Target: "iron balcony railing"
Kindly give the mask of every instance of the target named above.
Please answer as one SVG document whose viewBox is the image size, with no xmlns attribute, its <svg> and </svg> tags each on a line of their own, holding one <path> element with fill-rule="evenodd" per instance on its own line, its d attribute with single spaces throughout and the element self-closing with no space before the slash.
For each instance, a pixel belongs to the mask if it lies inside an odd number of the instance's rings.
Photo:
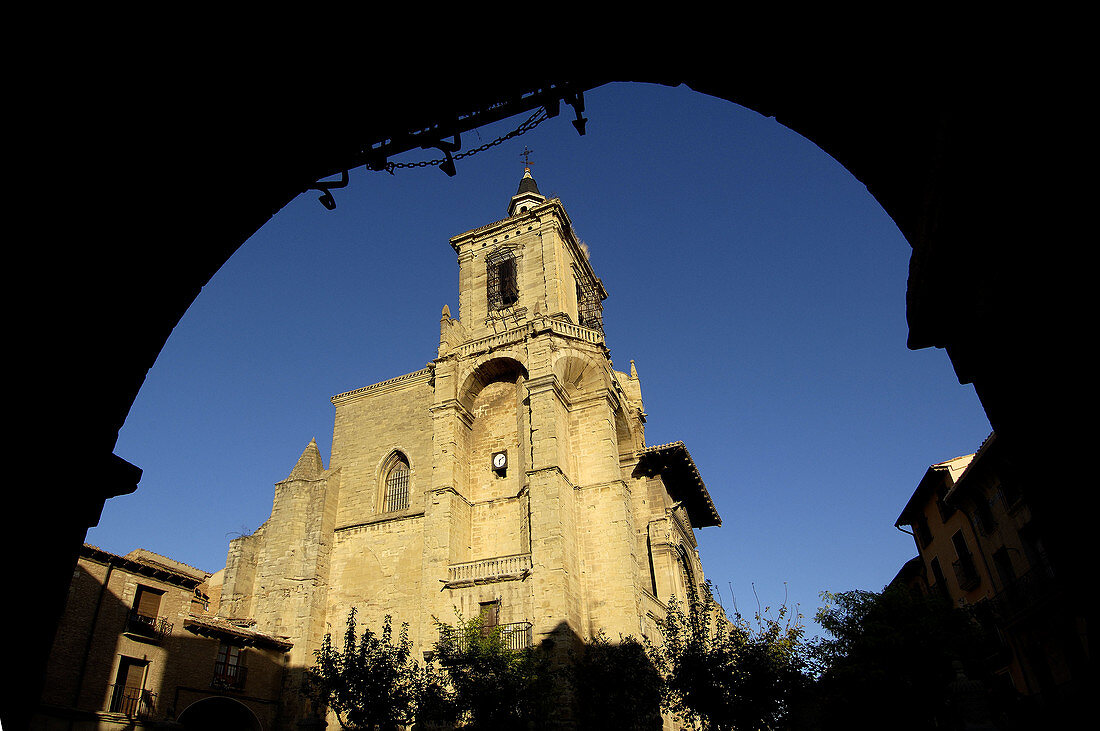
<svg viewBox="0 0 1100 731">
<path fill-rule="evenodd" d="M 156 699 L 156 693 L 139 688 L 126 687 L 122 684 L 111 684 L 110 688 L 111 692 L 108 708 L 109 712 L 122 714 L 133 717 L 144 718 L 151 718 L 154 712 Z"/>
<path fill-rule="evenodd" d="M 243 666 L 221 662 L 216 662 L 214 668 L 214 674 L 212 682 L 212 687 L 239 690 L 244 688 L 247 672 L 247 668 Z"/>
<path fill-rule="evenodd" d="M 482 639 L 491 640 L 499 640 L 504 650 L 519 651 L 532 646 L 532 623 L 524 621 L 503 624 L 489 625 L 470 630 L 454 629 L 445 630 L 439 641 L 449 644 L 457 652 L 466 652 L 472 644 Z"/>
<path fill-rule="evenodd" d="M 171 635 L 173 631 L 173 624 L 164 619 L 139 613 L 136 609 L 131 609 L 128 616 L 127 625 L 129 630 L 137 634 L 155 638 L 163 638 Z"/>
</svg>

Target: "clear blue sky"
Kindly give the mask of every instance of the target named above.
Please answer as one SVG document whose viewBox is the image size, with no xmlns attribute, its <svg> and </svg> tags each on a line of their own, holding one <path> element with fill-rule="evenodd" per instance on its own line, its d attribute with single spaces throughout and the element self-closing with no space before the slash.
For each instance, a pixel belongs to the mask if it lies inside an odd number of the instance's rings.
<svg viewBox="0 0 1100 731">
<path fill-rule="evenodd" d="M 223 567 L 230 538 L 257 529 L 270 515 L 274 484 L 286 477 L 309 440 L 316 437 L 327 467 L 333 427 L 330 396 L 422 368 L 434 358 L 442 305 L 457 313 L 457 265 L 448 237 L 501 218 L 523 172 L 521 150 L 532 148 L 532 172 L 543 193 L 561 198 L 609 294 L 604 310 L 607 341 L 618 370 L 636 362 L 648 415 L 647 444 L 685 441 L 723 518 L 723 526 L 698 531 L 705 572 L 719 588 L 725 605 L 751 615 L 757 605 L 797 604 L 810 620 L 822 590 L 881 589 L 916 551 L 911 539 L 892 524 L 929 464 L 975 451 L 991 429 L 972 387 L 960 385 L 943 350 L 908 351 L 904 299 L 910 246 L 865 187 L 818 147 L 769 118 L 682 87 L 617 84 L 586 93 L 587 136 L 576 135 L 569 109 L 525 135 L 460 161 L 454 179 L 433 168 L 399 170 L 394 176 L 357 169 L 330 213 L 310 193 L 297 198 L 246 242 L 206 287 L 172 334 L 132 408 L 115 452 L 145 470 L 136 494 L 111 499 L 87 541 L 119 554 L 141 546 L 211 572 Z M 526 114 L 462 137 L 466 150 L 514 129 Z M 407 162 L 433 157 L 418 151 L 397 158 Z"/>
</svg>

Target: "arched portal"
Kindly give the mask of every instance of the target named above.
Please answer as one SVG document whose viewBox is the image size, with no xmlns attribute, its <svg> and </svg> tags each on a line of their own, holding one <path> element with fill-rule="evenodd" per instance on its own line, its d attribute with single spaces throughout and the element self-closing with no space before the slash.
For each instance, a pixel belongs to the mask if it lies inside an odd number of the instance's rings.
<svg viewBox="0 0 1100 731">
<path fill-rule="evenodd" d="M 183 711 L 177 719 L 187 731 L 264 731 L 262 724 L 251 709 L 235 699 L 226 697 L 211 697 L 195 702 Z"/>
</svg>

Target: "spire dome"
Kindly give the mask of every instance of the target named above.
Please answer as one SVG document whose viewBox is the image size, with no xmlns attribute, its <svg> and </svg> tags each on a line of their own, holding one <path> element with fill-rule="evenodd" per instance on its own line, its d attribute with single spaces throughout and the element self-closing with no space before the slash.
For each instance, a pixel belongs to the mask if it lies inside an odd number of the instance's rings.
<svg viewBox="0 0 1100 731">
<path fill-rule="evenodd" d="M 517 192 L 511 199 L 508 210 L 509 217 L 525 212 L 531 207 L 546 200 L 539 190 L 536 182 L 532 176 L 529 167 L 525 167 L 525 172 L 519 184 Z"/>
<path fill-rule="evenodd" d="M 526 193 L 533 193 L 537 195 L 541 195 L 536 182 L 532 176 L 529 168 L 525 168 L 525 172 L 520 182 L 517 193 L 519 195 Z"/>
</svg>

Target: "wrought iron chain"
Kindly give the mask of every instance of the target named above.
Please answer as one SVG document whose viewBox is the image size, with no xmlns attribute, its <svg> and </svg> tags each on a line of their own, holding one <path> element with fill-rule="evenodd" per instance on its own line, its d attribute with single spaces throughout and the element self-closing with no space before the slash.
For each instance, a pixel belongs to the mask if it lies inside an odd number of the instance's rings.
<svg viewBox="0 0 1100 731">
<path fill-rule="evenodd" d="M 446 158 L 406 163 L 388 162 L 377 168 L 367 164 L 367 170 L 386 171 L 392 175 L 397 168 L 419 168 L 432 166 L 441 167 L 447 162 L 451 168 L 447 175 L 455 175 L 453 162 L 477 154 L 530 131 L 550 117 L 544 107 L 539 109 L 514 130 L 504 135 L 470 150 L 452 155 L 448 153 Z M 322 195 L 318 199 L 327 210 L 334 210 L 337 204 L 331 193 L 331 189 L 347 187 L 348 181 L 348 170 L 343 170 L 340 181 L 317 181 L 310 189 L 321 191 Z"/>
<path fill-rule="evenodd" d="M 504 135 L 470 150 L 452 155 L 452 160 L 459 160 L 477 154 L 530 131 L 549 118 L 544 108 L 541 108 L 514 130 Z M 393 174 L 395 169 L 406 168 L 437 167 L 445 162 L 445 158 L 407 163 L 387 162 L 381 169 Z"/>
</svg>

